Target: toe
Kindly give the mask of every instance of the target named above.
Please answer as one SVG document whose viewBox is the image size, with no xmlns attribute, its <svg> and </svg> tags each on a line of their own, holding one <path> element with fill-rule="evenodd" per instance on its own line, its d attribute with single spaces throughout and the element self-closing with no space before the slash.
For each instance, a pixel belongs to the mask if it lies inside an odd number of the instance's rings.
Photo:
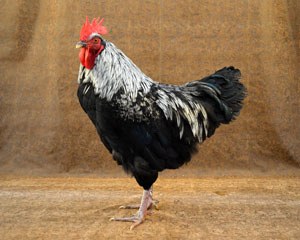
<svg viewBox="0 0 300 240">
<path fill-rule="evenodd" d="M 131 225 L 130 230 L 132 230 L 138 226 L 143 223 L 143 219 L 139 219 L 137 220 Z"/>
<path fill-rule="evenodd" d="M 120 209 L 139 209 L 139 206 L 141 205 L 123 205 L 118 208 Z"/>
</svg>

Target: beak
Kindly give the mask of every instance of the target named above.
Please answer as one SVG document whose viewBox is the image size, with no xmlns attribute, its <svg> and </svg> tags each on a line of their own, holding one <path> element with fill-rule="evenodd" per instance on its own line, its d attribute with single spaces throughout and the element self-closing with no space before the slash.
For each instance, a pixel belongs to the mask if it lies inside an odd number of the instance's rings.
<svg viewBox="0 0 300 240">
<path fill-rule="evenodd" d="M 79 48 L 86 47 L 87 43 L 83 41 L 80 41 L 76 43 L 76 48 Z"/>
</svg>

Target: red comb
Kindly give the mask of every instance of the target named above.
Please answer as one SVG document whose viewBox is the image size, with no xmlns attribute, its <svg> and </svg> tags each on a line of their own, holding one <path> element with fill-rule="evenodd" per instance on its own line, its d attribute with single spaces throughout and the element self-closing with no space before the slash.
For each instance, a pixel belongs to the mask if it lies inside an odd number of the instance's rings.
<svg viewBox="0 0 300 240">
<path fill-rule="evenodd" d="M 104 18 L 100 19 L 100 17 L 98 18 L 94 18 L 91 23 L 89 22 L 88 17 L 86 17 L 86 21 L 83 26 L 80 33 L 80 40 L 83 41 L 87 40 L 88 37 L 93 33 L 97 33 L 101 35 L 107 34 L 108 32 L 106 28 L 107 27 L 102 26 L 102 24 L 104 20 Z"/>
</svg>

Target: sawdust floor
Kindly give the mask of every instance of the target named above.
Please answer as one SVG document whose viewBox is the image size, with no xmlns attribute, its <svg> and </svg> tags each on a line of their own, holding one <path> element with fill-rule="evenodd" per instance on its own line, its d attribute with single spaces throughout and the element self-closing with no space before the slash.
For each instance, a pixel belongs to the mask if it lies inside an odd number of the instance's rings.
<svg viewBox="0 0 300 240">
<path fill-rule="evenodd" d="M 249 178 L 182 178 L 170 179 L 162 178 L 157 181 L 154 188 L 155 197 L 160 200 L 160 209 L 153 212 L 142 225 L 130 232 L 129 228 L 132 223 L 110 222 L 109 218 L 113 216 L 123 216 L 133 214 L 135 210 L 117 209 L 122 204 L 136 203 L 140 201 L 141 191 L 133 179 L 121 178 L 117 179 L 107 178 L 63 177 L 44 178 L 22 177 L 2 177 L 0 179 L 0 233 L 1 239 L 300 239 L 300 178 L 295 177 Z"/>
</svg>

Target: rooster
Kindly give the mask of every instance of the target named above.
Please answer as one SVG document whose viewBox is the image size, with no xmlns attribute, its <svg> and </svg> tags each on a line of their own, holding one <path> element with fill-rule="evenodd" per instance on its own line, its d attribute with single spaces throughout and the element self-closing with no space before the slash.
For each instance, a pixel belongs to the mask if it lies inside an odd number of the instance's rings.
<svg viewBox="0 0 300 240">
<path fill-rule="evenodd" d="M 75 46 L 80 49 L 79 57 L 80 65 L 78 79 L 79 86 L 77 95 L 81 106 L 95 126 L 102 142 L 111 154 L 113 159 L 128 173 L 132 175 L 143 189 L 142 199 L 136 215 L 130 217 L 114 218 L 110 220 L 133 222 L 131 229 L 143 222 L 147 214 L 147 210 L 155 205 L 153 198 L 153 183 L 158 179 L 158 173 L 166 169 L 176 169 L 188 162 L 196 151 L 197 144 L 212 136 L 220 124 L 227 124 L 237 117 L 242 107 L 242 102 L 246 95 L 246 89 L 239 80 L 241 76 L 240 71 L 232 67 L 226 67 L 217 71 L 213 74 L 200 80 L 192 81 L 182 85 L 175 85 L 158 83 L 146 75 L 120 50 L 112 43 L 102 37 L 108 32 L 103 23 L 103 19 L 98 18 L 91 21 L 87 17 L 80 33 L 80 40 Z M 122 208 L 132 208 L 135 206 L 125 206 Z"/>
</svg>

